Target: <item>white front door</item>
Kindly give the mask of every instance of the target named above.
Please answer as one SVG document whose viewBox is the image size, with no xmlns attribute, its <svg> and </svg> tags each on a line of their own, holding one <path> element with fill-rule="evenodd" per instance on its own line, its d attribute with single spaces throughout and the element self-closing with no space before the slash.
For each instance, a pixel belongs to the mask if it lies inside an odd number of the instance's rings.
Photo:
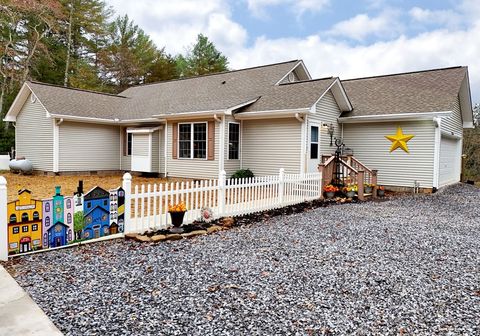
<svg viewBox="0 0 480 336">
<path fill-rule="evenodd" d="M 320 162 L 320 128 L 319 124 L 310 123 L 308 133 L 308 157 L 307 172 L 318 172 L 318 165 Z"/>
<path fill-rule="evenodd" d="M 131 170 L 139 172 L 151 172 L 152 148 L 151 141 L 152 143 L 152 138 L 151 134 L 138 133 L 134 133 L 132 139 Z"/>
</svg>

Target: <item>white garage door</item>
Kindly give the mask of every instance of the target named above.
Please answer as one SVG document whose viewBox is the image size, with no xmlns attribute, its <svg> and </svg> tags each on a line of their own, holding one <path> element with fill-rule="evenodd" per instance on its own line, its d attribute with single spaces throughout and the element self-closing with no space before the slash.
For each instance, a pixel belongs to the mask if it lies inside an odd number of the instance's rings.
<svg viewBox="0 0 480 336">
<path fill-rule="evenodd" d="M 442 137 L 441 140 L 440 152 L 439 177 L 439 187 L 443 186 L 460 181 L 460 140 L 455 139 L 446 137 Z"/>
</svg>

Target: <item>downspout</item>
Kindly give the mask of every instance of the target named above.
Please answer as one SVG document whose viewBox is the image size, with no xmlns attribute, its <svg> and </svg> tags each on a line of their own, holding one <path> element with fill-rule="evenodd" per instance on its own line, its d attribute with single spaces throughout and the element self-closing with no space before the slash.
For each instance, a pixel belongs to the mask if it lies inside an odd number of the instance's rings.
<svg viewBox="0 0 480 336">
<path fill-rule="evenodd" d="M 304 118 L 298 113 L 297 114 L 296 112 L 295 117 L 298 121 L 302 123 L 304 122 Z"/>
<path fill-rule="evenodd" d="M 439 187 L 439 174 L 440 156 L 441 134 L 441 129 L 442 119 L 439 117 L 434 117 L 433 120 L 435 126 L 434 149 L 434 164 L 433 181 L 432 192 L 435 192 Z"/>
</svg>

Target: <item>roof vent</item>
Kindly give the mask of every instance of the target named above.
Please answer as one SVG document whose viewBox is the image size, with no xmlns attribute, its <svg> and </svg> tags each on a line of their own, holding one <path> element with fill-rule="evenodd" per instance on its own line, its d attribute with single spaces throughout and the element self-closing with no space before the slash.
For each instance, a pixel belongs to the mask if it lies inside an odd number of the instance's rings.
<svg viewBox="0 0 480 336">
<path fill-rule="evenodd" d="M 221 84 L 226 84 L 226 81 L 222 81 Z"/>
</svg>

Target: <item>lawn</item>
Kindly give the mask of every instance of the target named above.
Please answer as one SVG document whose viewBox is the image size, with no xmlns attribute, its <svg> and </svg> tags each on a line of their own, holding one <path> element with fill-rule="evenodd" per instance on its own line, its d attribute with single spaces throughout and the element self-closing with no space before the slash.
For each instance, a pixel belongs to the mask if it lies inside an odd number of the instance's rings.
<svg viewBox="0 0 480 336">
<path fill-rule="evenodd" d="M 33 197 L 39 199 L 51 197 L 54 194 L 55 186 L 62 186 L 62 194 L 67 195 L 72 195 L 77 189 L 79 179 L 83 180 L 85 192 L 89 190 L 95 186 L 99 186 L 107 190 L 116 188 L 122 185 L 122 175 L 111 175 L 105 176 L 89 175 L 67 176 L 50 176 L 24 175 L 14 174 L 10 172 L 2 172 L 0 175 L 4 176 L 7 180 L 8 192 L 9 201 L 15 200 L 20 189 L 25 188 L 32 191 Z M 132 182 L 133 185 L 139 184 L 160 183 L 167 181 L 165 178 L 141 177 L 134 176 Z M 169 179 L 169 181 L 174 181 L 179 179 Z"/>
<path fill-rule="evenodd" d="M 408 195 L 384 201 L 330 206 L 286 216 L 266 217 L 260 222 L 197 238 L 156 244 L 116 240 L 15 258 L 4 265 L 65 335 L 349 335 L 480 335 L 480 221 L 477 214 L 480 203 L 480 189 L 470 185 L 455 185 L 432 195 Z"/>
</svg>

